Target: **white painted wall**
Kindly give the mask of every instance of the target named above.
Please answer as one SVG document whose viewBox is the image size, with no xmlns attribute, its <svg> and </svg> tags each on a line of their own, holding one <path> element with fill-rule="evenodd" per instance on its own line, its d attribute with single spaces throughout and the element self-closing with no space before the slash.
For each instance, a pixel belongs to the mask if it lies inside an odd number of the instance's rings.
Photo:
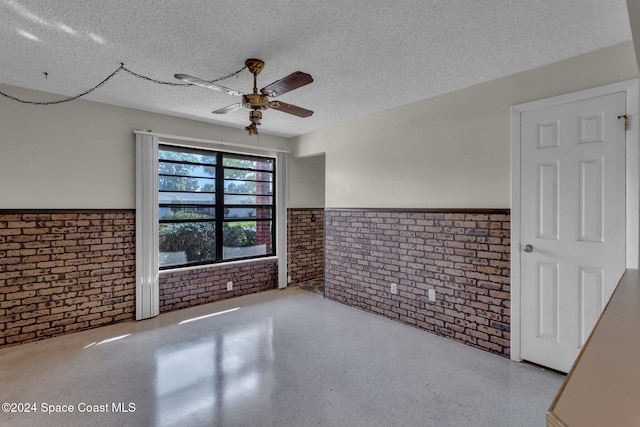
<svg viewBox="0 0 640 427">
<path fill-rule="evenodd" d="M 635 45 L 636 59 L 640 62 L 640 2 L 637 0 L 626 0 L 627 7 L 632 35 L 633 39 L 636 41 Z"/>
<path fill-rule="evenodd" d="M 124 209 L 135 209 L 135 129 L 151 130 L 155 132 L 245 144 L 258 144 L 257 138 L 248 136 L 243 130 L 81 100 L 53 106 L 30 106 L 0 97 L 0 209 L 97 209 L 101 208 Z M 0 90 L 22 99 L 37 100 L 51 100 L 52 95 L 4 85 L 0 85 Z M 292 149 L 289 139 L 264 135 L 260 135 L 260 146 L 288 150 Z"/>
<path fill-rule="evenodd" d="M 326 176 L 325 207 L 488 208 L 508 208 L 510 204 L 510 107 L 516 104 L 637 77 L 638 71 L 633 44 L 630 42 L 553 64 L 366 117 L 331 128 L 304 135 L 295 139 L 296 154 L 302 157 L 326 152 Z"/>
<path fill-rule="evenodd" d="M 509 208 L 510 173 L 510 106 L 520 103 L 636 77 L 638 70 L 633 43 L 624 44 L 409 105 L 299 137 L 292 141 L 262 134 L 259 145 L 295 151 L 291 160 L 289 202 L 291 207 L 344 207 Z M 0 102 L 0 209 L 54 208 L 133 208 L 135 204 L 134 129 L 247 144 L 258 142 L 241 130 L 81 100 L 50 107 L 27 106 L 1 97 Z M 3 91 L 28 99 L 50 99 L 52 95 L 1 85 Z M 326 171 L 320 165 L 322 158 L 303 158 L 326 153 Z M 320 186 L 325 171 L 325 187 Z"/>
<path fill-rule="evenodd" d="M 288 207 L 293 208 L 324 208 L 325 196 L 325 155 L 317 155 L 309 157 L 290 157 L 289 166 L 289 176 L 290 176 L 288 197 L 289 195 Z"/>
</svg>

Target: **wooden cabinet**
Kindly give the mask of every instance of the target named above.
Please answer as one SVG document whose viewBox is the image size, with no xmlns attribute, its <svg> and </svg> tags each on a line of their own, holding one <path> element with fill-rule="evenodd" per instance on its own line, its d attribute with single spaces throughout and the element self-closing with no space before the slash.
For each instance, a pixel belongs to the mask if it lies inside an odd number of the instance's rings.
<svg viewBox="0 0 640 427">
<path fill-rule="evenodd" d="M 626 270 L 586 344 L 583 348 L 547 414 L 547 426 L 556 427 L 565 427 L 640 426 L 640 272 L 636 270 Z"/>
</svg>

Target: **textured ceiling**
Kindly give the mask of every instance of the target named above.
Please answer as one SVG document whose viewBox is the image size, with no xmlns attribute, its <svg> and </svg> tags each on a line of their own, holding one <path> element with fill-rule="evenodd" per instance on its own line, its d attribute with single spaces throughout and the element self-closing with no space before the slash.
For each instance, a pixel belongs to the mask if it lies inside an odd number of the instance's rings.
<svg viewBox="0 0 640 427">
<path fill-rule="evenodd" d="M 331 0 L 313 1 L 280 0 L 245 2 L 234 0 L 73 0 L 64 1 L 0 0 L 0 83 L 41 90 L 62 95 L 75 95 L 95 85 L 123 63 L 136 73 L 171 82 L 175 73 L 185 73 L 205 79 L 219 78 L 241 68 L 246 58 L 260 58 L 267 64 L 258 78 L 259 88 L 299 69 L 312 75 L 315 82 L 277 98 L 315 111 L 311 118 L 300 118 L 274 110 L 265 111 L 261 132 L 284 136 L 295 136 L 332 125 L 631 40 L 626 0 Z M 164 87 L 123 73 L 86 97 L 91 100 L 242 128 L 248 124 L 248 111 L 241 110 L 222 116 L 210 112 L 238 101 L 236 97 L 198 87 Z M 245 92 L 252 92 L 251 75 L 246 71 L 219 84 Z"/>
</svg>

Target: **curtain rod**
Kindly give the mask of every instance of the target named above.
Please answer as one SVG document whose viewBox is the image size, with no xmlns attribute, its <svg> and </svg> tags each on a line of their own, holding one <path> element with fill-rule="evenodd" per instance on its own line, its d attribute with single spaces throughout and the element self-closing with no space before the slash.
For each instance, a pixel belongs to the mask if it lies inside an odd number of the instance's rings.
<svg viewBox="0 0 640 427">
<path fill-rule="evenodd" d="M 149 131 L 138 130 L 134 130 L 134 134 L 148 135 L 160 138 L 166 138 L 187 141 L 192 142 L 196 142 L 241 148 L 262 151 L 290 154 L 290 151 L 276 148 L 269 148 L 251 145 L 228 142 L 198 138 L 189 137 L 167 134 L 158 133 Z"/>
</svg>

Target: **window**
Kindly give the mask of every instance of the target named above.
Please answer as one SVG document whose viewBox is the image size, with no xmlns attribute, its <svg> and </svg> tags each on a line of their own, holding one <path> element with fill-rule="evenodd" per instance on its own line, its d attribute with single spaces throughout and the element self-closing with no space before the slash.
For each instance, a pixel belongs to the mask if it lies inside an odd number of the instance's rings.
<svg viewBox="0 0 640 427">
<path fill-rule="evenodd" d="M 161 269 L 221 262 L 231 260 L 270 256 L 275 254 L 275 199 L 274 195 L 275 173 L 275 159 L 270 158 L 201 150 L 165 145 L 160 145 L 158 152 L 159 226 L 159 264 Z"/>
</svg>

